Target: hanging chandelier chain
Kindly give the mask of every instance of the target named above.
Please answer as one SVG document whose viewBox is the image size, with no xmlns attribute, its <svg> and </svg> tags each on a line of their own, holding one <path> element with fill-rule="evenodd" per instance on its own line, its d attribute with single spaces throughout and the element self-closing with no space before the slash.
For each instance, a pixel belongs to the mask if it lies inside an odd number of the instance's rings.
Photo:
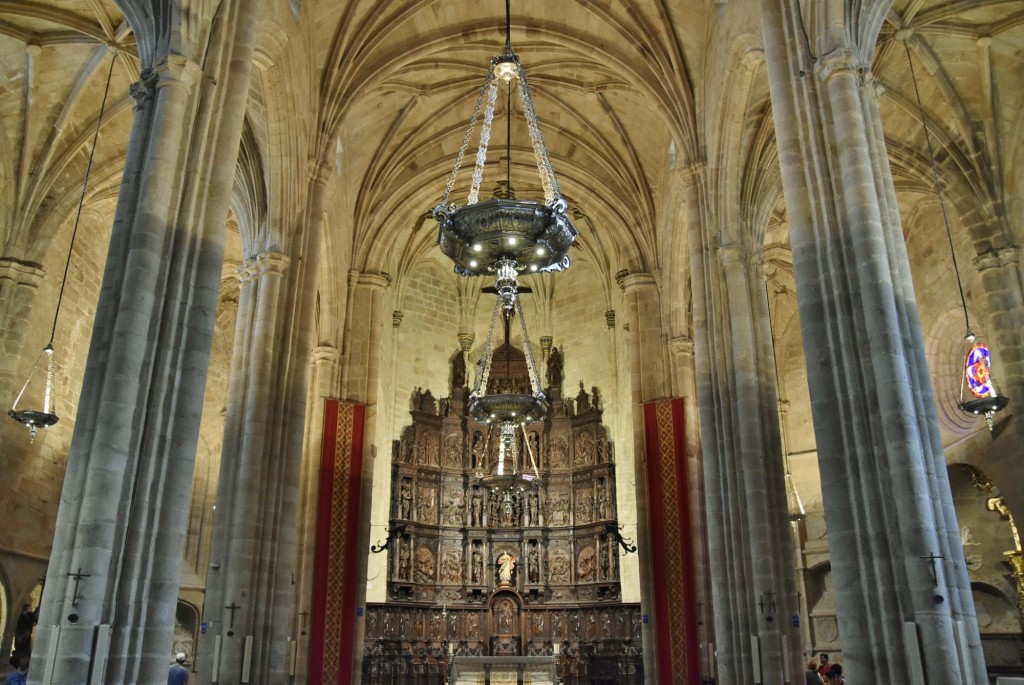
<svg viewBox="0 0 1024 685">
<path fill-rule="evenodd" d="M 494 335 L 499 314 L 503 308 L 501 301 L 499 299 L 493 312 L 481 361 L 481 367 L 471 394 L 472 397 L 479 397 L 486 393 L 487 383 L 491 367 L 494 341 Z"/>
<path fill-rule="evenodd" d="M 539 481 L 540 477 L 533 450 L 530 444 L 529 437 L 527 433 L 525 424 L 521 425 L 523 436 L 523 443 L 530 460 L 530 464 L 533 471 L 535 479 Z"/>
<path fill-rule="evenodd" d="M 450 194 L 454 186 L 458 172 L 460 169 L 483 104 L 484 98 L 488 91 L 488 88 L 495 78 L 494 67 L 493 64 L 489 69 L 479 92 L 469 124 L 454 165 L 439 203 L 438 207 L 442 209 L 447 208 Z"/>
<path fill-rule="evenodd" d="M 468 206 L 475 204 L 479 201 L 479 193 L 482 182 L 493 121 L 498 87 L 497 79 L 495 77 L 490 83 L 480 136 L 480 141 L 477 153 L 470 191 L 467 202 Z"/>
<path fill-rule="evenodd" d="M 510 8 L 511 0 L 506 0 L 506 32 L 505 51 L 510 53 L 512 52 L 511 41 L 511 12 Z"/>
<path fill-rule="evenodd" d="M 527 366 L 532 394 L 539 396 L 541 392 L 540 382 L 535 363 L 531 345 L 528 337 L 525 320 L 522 309 L 521 299 L 517 297 L 515 300 L 515 310 L 519 319 L 521 331 L 523 339 L 523 345 Z"/>
<path fill-rule="evenodd" d="M 520 85 L 519 92 L 523 105 L 535 158 L 545 195 L 545 201 L 550 205 L 562 196 L 558 185 L 535 110 L 523 67 L 517 62 L 516 67 Z"/>
<path fill-rule="evenodd" d="M 909 45 L 909 38 L 903 41 L 910 70 L 920 117 L 926 140 L 928 152 L 949 246 L 965 320 L 966 334 L 967 338 L 973 336 L 970 324 L 967 306 L 961 279 L 959 272 L 949 220 L 945 204 L 942 184 L 937 165 L 933 146 L 929 132 L 914 66 Z"/>
<path fill-rule="evenodd" d="M 76 214 L 63 275 L 48 346 L 52 346 L 55 337 L 56 327 L 66 283 L 75 241 L 80 222 L 88 186 L 88 182 L 97 146 L 98 138 L 102 124 L 106 107 L 112 76 L 113 69 L 116 61 L 116 53 L 113 54 L 107 77 L 91 148 L 84 176 L 80 198 Z"/>
</svg>

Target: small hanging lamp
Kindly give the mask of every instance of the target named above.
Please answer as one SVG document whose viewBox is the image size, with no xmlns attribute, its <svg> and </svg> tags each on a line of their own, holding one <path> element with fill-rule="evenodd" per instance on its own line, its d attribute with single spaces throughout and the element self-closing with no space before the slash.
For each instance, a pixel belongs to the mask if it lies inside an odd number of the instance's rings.
<svg viewBox="0 0 1024 685">
<path fill-rule="evenodd" d="M 60 308 L 67 281 L 68 272 L 86 195 L 89 177 L 105 112 L 116 54 L 111 60 L 95 131 L 83 181 L 81 193 L 54 315 L 50 338 L 35 362 L 8 412 L 9 416 L 29 429 L 31 443 L 40 429 L 50 427 L 59 421 L 55 406 L 56 401 L 55 382 L 56 363 L 53 345 Z M 45 385 L 43 391 L 42 409 L 19 409 L 18 406 L 29 387 L 35 373 L 45 363 Z"/>
<path fill-rule="evenodd" d="M 909 46 L 910 32 L 906 30 L 902 36 L 915 92 L 916 100 L 925 137 L 937 193 L 946 231 L 965 321 L 964 350 L 963 354 L 964 364 L 961 377 L 959 409 L 973 415 L 985 417 L 989 430 L 993 430 L 995 413 L 1005 409 L 1010 399 L 998 393 L 992 371 L 991 350 L 974 332 L 971 327 L 945 204 L 942 185 L 928 128 Z"/>
</svg>

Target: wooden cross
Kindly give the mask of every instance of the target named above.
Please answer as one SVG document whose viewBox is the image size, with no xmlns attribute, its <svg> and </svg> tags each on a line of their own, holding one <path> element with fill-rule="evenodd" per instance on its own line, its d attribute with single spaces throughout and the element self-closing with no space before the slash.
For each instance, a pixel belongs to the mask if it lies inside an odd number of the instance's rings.
<svg viewBox="0 0 1024 685">
<path fill-rule="evenodd" d="M 79 584 L 82 578 L 91 577 L 91 574 L 83 574 L 80 566 L 76 573 L 67 573 L 68 577 L 74 578 L 75 584 L 73 593 L 72 606 L 77 608 L 77 601 L 79 588 Z"/>
</svg>

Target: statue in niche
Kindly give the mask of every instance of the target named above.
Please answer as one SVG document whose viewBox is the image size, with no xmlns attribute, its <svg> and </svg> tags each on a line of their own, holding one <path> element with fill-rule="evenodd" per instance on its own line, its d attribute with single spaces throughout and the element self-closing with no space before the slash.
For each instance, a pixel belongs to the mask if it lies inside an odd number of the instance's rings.
<svg viewBox="0 0 1024 685">
<path fill-rule="evenodd" d="M 474 431 L 471 451 L 471 468 L 476 469 L 484 467 L 484 434 L 480 431 Z"/>
<path fill-rule="evenodd" d="M 527 566 L 528 581 L 532 584 L 535 584 L 539 583 L 539 554 L 536 542 L 530 546 L 528 555 Z"/>
<path fill-rule="evenodd" d="M 588 546 L 580 552 L 578 560 L 578 579 L 582 582 L 590 582 L 595 580 L 595 553 L 593 548 Z"/>
<path fill-rule="evenodd" d="M 560 390 L 564 378 L 563 371 L 563 361 L 561 353 L 557 347 L 553 347 L 550 353 L 547 363 L 546 375 L 547 385 L 549 389 Z"/>
<path fill-rule="evenodd" d="M 610 616 L 607 612 L 603 612 L 602 617 L 602 636 L 606 639 L 611 637 L 611 620 Z"/>
<path fill-rule="evenodd" d="M 480 584 L 482 576 L 482 555 L 479 543 L 474 543 L 472 555 L 472 582 L 475 584 Z"/>
<path fill-rule="evenodd" d="M 526 525 L 535 526 L 539 525 L 539 504 L 537 492 L 535 490 L 531 490 L 528 495 L 527 500 L 527 518 Z"/>
<path fill-rule="evenodd" d="M 390 609 L 386 609 L 384 612 L 383 621 L 383 627 L 382 631 L 383 637 L 388 637 L 392 636 L 394 627 L 393 624 L 393 617 Z"/>
<path fill-rule="evenodd" d="M 402 580 L 408 580 L 410 576 L 411 555 L 409 543 L 400 539 L 399 544 L 398 578 Z"/>
<path fill-rule="evenodd" d="M 631 618 L 631 634 L 633 640 L 639 640 L 641 635 L 641 620 L 639 614 L 634 613 Z"/>
<path fill-rule="evenodd" d="M 540 439 L 537 431 L 531 431 L 529 435 L 529 450 L 532 454 L 532 457 L 537 468 L 540 468 L 540 463 L 541 459 L 540 454 Z"/>
<path fill-rule="evenodd" d="M 482 497 L 478 488 L 474 488 L 472 498 L 471 525 L 475 527 L 479 527 L 483 525 L 482 517 L 483 511 L 483 506 Z"/>
<path fill-rule="evenodd" d="M 412 515 L 412 501 L 411 484 L 408 479 L 403 479 L 400 487 L 399 504 L 399 518 L 409 520 Z"/>
<path fill-rule="evenodd" d="M 468 635 L 475 638 L 479 638 L 480 635 L 479 630 L 479 615 L 475 612 L 467 614 L 467 631 Z"/>
<path fill-rule="evenodd" d="M 605 484 L 602 478 L 595 488 L 595 520 L 603 520 L 607 518 L 607 500 Z"/>
<path fill-rule="evenodd" d="M 433 581 L 435 576 L 434 567 L 434 557 L 430 550 L 425 547 L 422 547 L 417 550 L 415 560 L 415 582 L 420 583 L 428 583 Z"/>
<path fill-rule="evenodd" d="M 511 584 L 512 579 L 515 568 L 516 559 L 506 550 L 497 558 L 498 570 L 498 576 L 502 586 L 507 586 Z"/>
<path fill-rule="evenodd" d="M 377 637 L 379 614 L 377 610 L 367 610 L 367 635 L 370 637 Z"/>
<path fill-rule="evenodd" d="M 466 387 L 466 366 L 465 357 L 463 351 L 459 347 L 454 356 L 452 362 L 452 391 Z"/>
</svg>

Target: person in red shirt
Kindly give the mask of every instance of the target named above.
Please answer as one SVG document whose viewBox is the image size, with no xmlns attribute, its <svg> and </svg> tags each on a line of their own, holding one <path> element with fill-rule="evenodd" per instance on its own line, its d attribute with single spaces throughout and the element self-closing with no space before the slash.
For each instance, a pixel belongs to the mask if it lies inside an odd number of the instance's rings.
<svg viewBox="0 0 1024 685">
<path fill-rule="evenodd" d="M 829 673 L 830 666 L 829 661 L 829 657 L 827 653 L 819 653 L 819 665 L 817 672 L 823 682 L 827 682 L 827 677 Z"/>
</svg>

